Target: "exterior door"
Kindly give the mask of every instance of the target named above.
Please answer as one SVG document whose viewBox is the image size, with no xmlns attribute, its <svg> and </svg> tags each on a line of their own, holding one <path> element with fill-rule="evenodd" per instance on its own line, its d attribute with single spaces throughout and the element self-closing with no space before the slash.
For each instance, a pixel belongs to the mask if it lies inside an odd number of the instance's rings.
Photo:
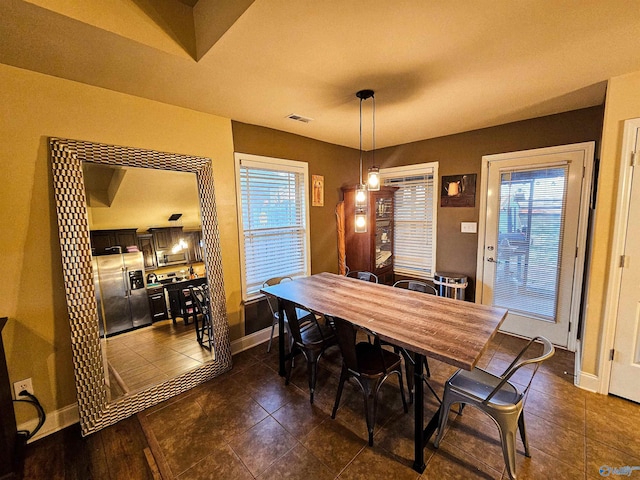
<svg viewBox="0 0 640 480">
<path fill-rule="evenodd" d="M 574 349 L 575 335 L 570 338 L 570 329 L 577 325 L 585 245 L 591 167 L 593 160 L 593 143 L 587 143 L 483 157 L 483 199 L 485 215 L 479 249 L 479 296 L 481 303 L 506 308 L 509 313 L 501 328 L 502 331 L 530 338 L 541 334 L 557 345 Z"/>
<path fill-rule="evenodd" d="M 626 180 L 622 184 L 622 189 L 628 199 L 628 212 L 624 220 L 623 249 L 624 254 L 619 264 L 621 268 L 620 287 L 617 302 L 616 327 L 613 358 L 611 369 L 609 392 L 640 403 L 640 258 L 637 240 L 640 235 L 640 179 L 637 173 L 638 154 L 634 153 L 634 166 L 627 162 L 623 167 Z M 624 134 L 633 136 L 634 152 L 640 152 L 640 120 L 636 120 L 630 125 L 634 128 L 627 128 Z"/>
</svg>

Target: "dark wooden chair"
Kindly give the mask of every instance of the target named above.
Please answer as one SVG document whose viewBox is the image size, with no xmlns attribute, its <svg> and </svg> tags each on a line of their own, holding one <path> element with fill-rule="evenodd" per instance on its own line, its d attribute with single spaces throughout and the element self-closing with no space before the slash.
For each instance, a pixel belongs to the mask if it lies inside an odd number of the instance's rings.
<svg viewBox="0 0 640 480">
<path fill-rule="evenodd" d="M 301 354 L 304 356 L 307 362 L 308 378 L 310 393 L 310 402 L 313 403 L 317 374 L 317 363 L 325 350 L 331 346 L 336 344 L 336 336 L 334 330 L 327 325 L 323 325 L 314 314 L 305 310 L 291 302 L 284 301 L 284 309 L 288 324 L 288 330 L 291 337 L 289 359 L 286 375 L 286 384 L 289 384 L 294 356 Z M 306 323 L 301 328 L 301 320 L 299 317 L 299 312 L 307 312 L 303 318 Z"/>
<path fill-rule="evenodd" d="M 214 339 L 211 318 L 210 297 L 207 283 L 199 287 L 190 287 L 191 297 L 196 307 L 195 324 L 196 334 L 198 343 L 211 351 Z"/>
<path fill-rule="evenodd" d="M 336 317 L 334 318 L 327 317 L 335 329 L 343 360 L 339 385 L 331 417 L 335 419 L 339 405 L 344 385 L 349 378 L 353 378 L 360 387 L 363 393 L 366 419 L 369 437 L 369 445 L 373 447 L 373 435 L 377 410 L 379 388 L 392 373 L 398 375 L 400 392 L 405 413 L 408 412 L 401 372 L 401 358 L 399 354 L 382 348 L 379 338 L 375 333 Z M 360 329 L 374 340 L 372 344 L 366 341 L 357 342 L 357 334 Z"/>
</svg>

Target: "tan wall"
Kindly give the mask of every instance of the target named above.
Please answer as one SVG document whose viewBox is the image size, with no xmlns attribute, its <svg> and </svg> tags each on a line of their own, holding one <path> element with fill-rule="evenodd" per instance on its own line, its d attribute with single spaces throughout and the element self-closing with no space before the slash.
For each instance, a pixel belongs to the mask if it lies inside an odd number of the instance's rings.
<svg viewBox="0 0 640 480">
<path fill-rule="evenodd" d="M 438 207 L 438 221 L 436 266 L 437 271 L 460 273 L 469 276 L 470 284 L 466 291 L 466 299 L 474 300 L 477 246 L 477 234 L 460 233 L 460 222 L 479 222 L 479 211 L 480 173 L 482 156 L 500 153 L 589 141 L 599 141 L 602 129 L 603 107 L 595 107 L 544 117 L 392 147 L 376 151 L 376 163 L 383 167 L 389 167 L 428 162 L 439 162 L 439 172 L 438 187 L 441 188 L 441 176 L 461 174 L 477 174 L 476 208 L 448 207 L 444 208 Z"/>
<path fill-rule="evenodd" d="M 640 72 L 613 78 L 608 83 L 604 120 L 599 177 L 590 273 L 588 284 L 587 305 L 583 349 L 582 370 L 587 373 L 598 375 L 601 367 L 598 363 L 600 352 L 603 330 L 604 301 L 609 280 L 608 275 L 611 260 L 615 209 L 619 176 L 624 120 L 640 117 Z"/>
<path fill-rule="evenodd" d="M 72 367 L 68 321 L 62 278 L 61 260 L 53 195 L 47 137 L 53 136 L 202 156 L 212 158 L 220 229 L 227 305 L 232 340 L 243 334 L 240 322 L 240 285 L 232 137 L 230 120 L 6 66 L 0 64 L 0 104 L 2 108 L 0 127 L 0 177 L 2 181 L 0 200 L 3 227 L 0 239 L 0 270 L 4 277 L 0 285 L 0 316 L 10 317 L 3 336 L 11 382 L 32 377 L 35 392 L 48 413 L 76 402 Z M 35 416 L 34 412 L 21 405 L 17 407 L 18 423 Z"/>
<path fill-rule="evenodd" d="M 309 175 L 323 175 L 325 182 L 325 198 L 323 207 L 310 207 L 311 251 L 312 273 L 327 271 L 337 273 L 338 269 L 335 206 L 342 199 L 341 186 L 358 183 L 359 155 L 357 150 L 339 146 L 288 133 L 233 121 L 232 125 L 235 152 L 259 155 L 307 162 L 309 166 Z"/>
</svg>

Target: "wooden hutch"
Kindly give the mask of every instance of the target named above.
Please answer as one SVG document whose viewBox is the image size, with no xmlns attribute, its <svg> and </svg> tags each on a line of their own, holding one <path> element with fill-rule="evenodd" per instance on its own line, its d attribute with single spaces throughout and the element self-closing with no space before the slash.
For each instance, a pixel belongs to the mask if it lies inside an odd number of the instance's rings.
<svg viewBox="0 0 640 480">
<path fill-rule="evenodd" d="M 394 279 L 393 274 L 394 206 L 394 193 L 398 188 L 382 186 L 379 191 L 368 191 L 367 228 L 366 233 L 355 233 L 355 187 L 343 187 L 345 220 L 345 242 L 346 264 L 351 271 L 368 271 L 377 275 L 380 283 L 391 285 Z"/>
</svg>

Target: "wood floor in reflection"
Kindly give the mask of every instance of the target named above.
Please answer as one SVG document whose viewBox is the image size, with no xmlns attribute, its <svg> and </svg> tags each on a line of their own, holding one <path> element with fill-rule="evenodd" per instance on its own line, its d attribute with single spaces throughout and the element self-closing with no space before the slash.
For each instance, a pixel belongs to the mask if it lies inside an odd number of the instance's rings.
<svg viewBox="0 0 640 480">
<path fill-rule="evenodd" d="M 396 383 L 384 384 L 381 394 L 373 446 L 369 448 L 361 395 L 356 386 L 347 384 L 335 421 L 329 418 L 337 389 L 340 355 L 337 349 L 329 350 L 320 362 L 315 404 L 309 403 L 305 361 L 297 360 L 290 385 L 277 375 L 277 348 L 268 355 L 264 344 L 234 356 L 232 371 L 82 440 L 76 427 L 51 435 L 27 447 L 24 478 L 143 479 L 156 477 L 184 479 L 414 479 L 507 479 L 496 427 L 490 419 L 471 407 L 460 416 L 451 411 L 448 429 L 439 450 L 434 449 L 431 440 L 425 449 L 426 471 L 421 475 L 411 469 L 413 454 L 413 414 L 403 412 Z M 618 398 L 590 393 L 573 386 L 573 354 L 559 350 L 553 358 L 542 365 L 532 385 L 524 411 L 532 456 L 526 459 L 518 438 L 517 473 L 519 479 L 599 479 L 601 467 L 640 466 L 640 405 Z M 522 340 L 499 334 L 479 363 L 490 371 L 502 370 L 522 345 Z M 430 360 L 431 383 L 439 393 L 455 368 Z M 438 406 L 431 396 L 425 398 L 425 415 L 432 415 Z M 145 468 L 145 447 L 154 453 L 155 469 Z"/>
<path fill-rule="evenodd" d="M 102 345 L 107 354 L 107 359 L 110 365 L 110 381 L 112 398 L 116 398 L 125 392 L 132 392 L 156 384 L 197 367 L 213 359 L 213 353 L 200 345 L 197 341 L 194 324 L 185 325 L 180 317 L 174 325 L 171 319 L 154 323 L 147 327 L 103 340 Z"/>
</svg>

